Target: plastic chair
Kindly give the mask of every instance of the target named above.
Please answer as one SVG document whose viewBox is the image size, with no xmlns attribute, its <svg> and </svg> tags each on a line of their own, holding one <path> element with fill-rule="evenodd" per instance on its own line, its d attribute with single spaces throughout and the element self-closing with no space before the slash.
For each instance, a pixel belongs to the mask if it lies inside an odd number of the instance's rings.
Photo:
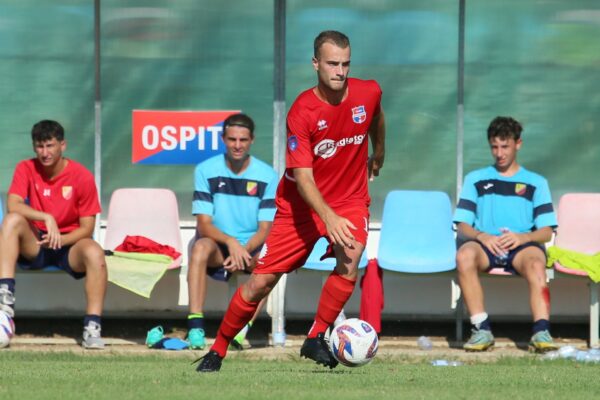
<svg viewBox="0 0 600 400">
<path fill-rule="evenodd" d="M 562 196 L 559 202 L 557 218 L 559 223 L 555 239 L 555 246 L 587 254 L 594 254 L 600 252 L 600 193 L 570 193 Z M 590 339 L 590 347 L 599 347 L 599 323 L 598 284 L 589 280 L 590 315 L 589 319 Z M 557 272 L 568 275 L 588 277 L 587 272 L 567 268 L 556 262 L 554 266 Z"/>
<path fill-rule="evenodd" d="M 179 253 L 183 253 L 179 224 L 178 203 L 174 192 L 168 189 L 146 188 L 122 188 L 114 191 L 110 200 L 107 225 L 104 243 L 105 248 L 111 250 L 121 244 L 127 235 L 144 236 L 158 243 L 171 246 Z M 182 255 L 172 262 L 168 268 L 173 269 L 179 267 L 182 261 Z"/>
<path fill-rule="evenodd" d="M 378 264 L 382 269 L 399 273 L 414 274 L 430 274 L 445 273 L 456 270 L 456 247 L 452 216 L 451 202 L 449 197 L 446 193 L 438 191 L 428 191 L 394 190 L 387 194 L 384 204 L 377 260 Z M 456 310 L 460 292 L 458 286 L 452 278 L 451 283 L 451 307 Z M 457 311 L 456 318 L 456 334 L 458 340 L 462 335 L 462 316 Z"/>
</svg>

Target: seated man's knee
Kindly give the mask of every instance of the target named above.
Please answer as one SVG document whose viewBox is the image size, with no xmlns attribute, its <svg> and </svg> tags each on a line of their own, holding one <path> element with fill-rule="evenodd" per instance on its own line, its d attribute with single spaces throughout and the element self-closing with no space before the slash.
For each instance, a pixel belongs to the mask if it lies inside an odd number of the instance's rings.
<svg viewBox="0 0 600 400">
<path fill-rule="evenodd" d="M 546 266 L 544 260 L 536 258 L 531 260 L 525 265 L 527 273 L 525 275 L 526 278 L 533 283 L 536 283 L 543 286 L 546 285 Z"/>
<path fill-rule="evenodd" d="M 4 218 L 2 222 L 2 230 L 5 234 L 9 234 L 9 232 L 13 232 L 14 230 L 24 226 L 28 226 L 28 220 L 20 214 L 12 212 L 7 214 Z"/>
<path fill-rule="evenodd" d="M 477 251 L 472 246 L 466 245 L 462 245 L 457 252 L 456 257 L 457 270 L 460 272 L 469 272 L 478 269 L 477 260 Z"/>
<path fill-rule="evenodd" d="M 205 263 L 209 258 L 211 254 L 215 249 L 215 245 L 209 241 L 204 239 L 199 239 L 193 244 L 190 259 L 190 264 L 194 264 L 194 266 L 200 263 Z"/>
<path fill-rule="evenodd" d="M 82 239 L 86 241 L 85 247 L 83 253 L 84 259 L 86 263 L 86 266 L 90 266 L 98 268 L 106 268 L 105 254 L 103 249 L 98 243 L 91 239 Z"/>
</svg>

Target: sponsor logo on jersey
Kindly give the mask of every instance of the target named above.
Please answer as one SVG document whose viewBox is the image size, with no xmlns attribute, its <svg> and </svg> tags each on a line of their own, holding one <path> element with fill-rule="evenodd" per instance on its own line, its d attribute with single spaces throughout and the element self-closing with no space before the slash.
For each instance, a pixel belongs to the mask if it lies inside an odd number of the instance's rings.
<svg viewBox="0 0 600 400">
<path fill-rule="evenodd" d="M 361 134 L 360 135 L 356 135 L 347 138 L 343 138 L 336 142 L 331 139 L 325 139 L 315 145 L 314 150 L 313 149 L 315 155 L 324 158 L 324 159 L 332 157 L 335 153 L 338 147 L 341 147 L 354 144 L 354 145 L 358 145 L 362 144 L 367 134 Z"/>
<path fill-rule="evenodd" d="M 366 119 L 367 116 L 364 105 L 360 105 L 360 106 L 352 108 L 352 118 L 355 123 L 359 124 L 363 123 Z"/>
<path fill-rule="evenodd" d="M 291 150 L 289 151 L 294 151 L 297 149 L 298 145 L 298 141 L 297 136 L 293 135 L 289 137 L 287 143 L 288 141 L 288 148 Z"/>
<path fill-rule="evenodd" d="M 258 187 L 257 182 L 249 181 L 246 186 L 246 190 L 249 195 L 253 196 L 257 194 L 257 189 Z"/>
<path fill-rule="evenodd" d="M 325 129 L 328 128 L 327 123 L 325 120 L 319 120 L 317 124 L 318 126 L 318 130 L 320 131 Z"/>
<path fill-rule="evenodd" d="M 517 183 L 515 186 L 515 193 L 520 196 L 525 195 L 526 191 L 526 184 L 521 183 Z"/>
<path fill-rule="evenodd" d="M 63 186 L 62 189 L 62 197 L 66 200 L 72 199 L 71 198 L 73 193 L 73 189 L 72 186 Z"/>
</svg>

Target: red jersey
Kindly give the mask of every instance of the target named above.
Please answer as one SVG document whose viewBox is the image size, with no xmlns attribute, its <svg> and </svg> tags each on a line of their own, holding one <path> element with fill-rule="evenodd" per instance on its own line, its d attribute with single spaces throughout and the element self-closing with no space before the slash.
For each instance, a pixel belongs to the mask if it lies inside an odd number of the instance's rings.
<svg viewBox="0 0 600 400">
<path fill-rule="evenodd" d="M 55 219 L 61 233 L 67 233 L 79 227 L 79 217 L 94 216 L 101 211 L 93 175 L 82 165 L 70 159 L 62 172 L 52 179 L 45 178 L 42 173 L 42 168 L 36 158 L 20 161 L 16 166 L 12 182 L 8 193 L 17 195 L 28 201 L 29 206 L 36 210 L 51 214 Z M 31 221 L 38 230 L 47 231 L 44 221 Z"/>
<path fill-rule="evenodd" d="M 367 167 L 368 157 L 368 130 L 374 116 L 379 114 L 382 91 L 376 81 L 348 78 L 348 95 L 339 105 L 330 105 L 317 97 L 312 88 L 301 93 L 292 106 L 287 117 L 287 136 L 286 171 L 278 187 L 276 202 L 278 211 L 290 213 L 294 209 L 309 207 L 300 196 L 293 178 L 293 168 L 312 168 L 317 187 L 328 205 L 335 210 L 341 207 L 368 207 L 369 203 Z"/>
</svg>

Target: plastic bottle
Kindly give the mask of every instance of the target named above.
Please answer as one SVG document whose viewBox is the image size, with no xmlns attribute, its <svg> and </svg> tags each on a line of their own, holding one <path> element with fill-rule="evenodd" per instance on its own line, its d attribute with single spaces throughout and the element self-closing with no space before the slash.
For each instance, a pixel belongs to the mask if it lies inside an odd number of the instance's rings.
<svg viewBox="0 0 600 400">
<path fill-rule="evenodd" d="M 437 359 L 439 360 L 433 360 L 431 363 L 432 366 L 452 366 L 450 367 L 462 366 L 463 364 L 462 362 L 458 361 L 450 361 L 442 359 Z"/>
<path fill-rule="evenodd" d="M 420 349 L 423 350 L 427 350 L 427 351 L 432 349 L 433 345 L 431 341 L 428 337 L 424 336 L 420 336 L 417 340 L 417 344 Z"/>
<path fill-rule="evenodd" d="M 561 358 L 570 359 L 575 358 L 577 354 L 577 350 L 574 346 L 570 345 L 565 345 L 567 346 L 562 346 L 558 351 L 559 357 Z"/>
<path fill-rule="evenodd" d="M 508 252 L 504 252 L 497 256 L 496 257 L 496 265 L 499 266 L 506 266 L 508 262 Z M 506 227 L 501 227 L 500 230 L 502 234 L 506 233 L 511 231 Z"/>
<path fill-rule="evenodd" d="M 555 360 L 561 357 L 558 351 L 551 351 L 546 353 L 542 356 L 542 360 L 550 361 L 551 360 Z"/>
</svg>

